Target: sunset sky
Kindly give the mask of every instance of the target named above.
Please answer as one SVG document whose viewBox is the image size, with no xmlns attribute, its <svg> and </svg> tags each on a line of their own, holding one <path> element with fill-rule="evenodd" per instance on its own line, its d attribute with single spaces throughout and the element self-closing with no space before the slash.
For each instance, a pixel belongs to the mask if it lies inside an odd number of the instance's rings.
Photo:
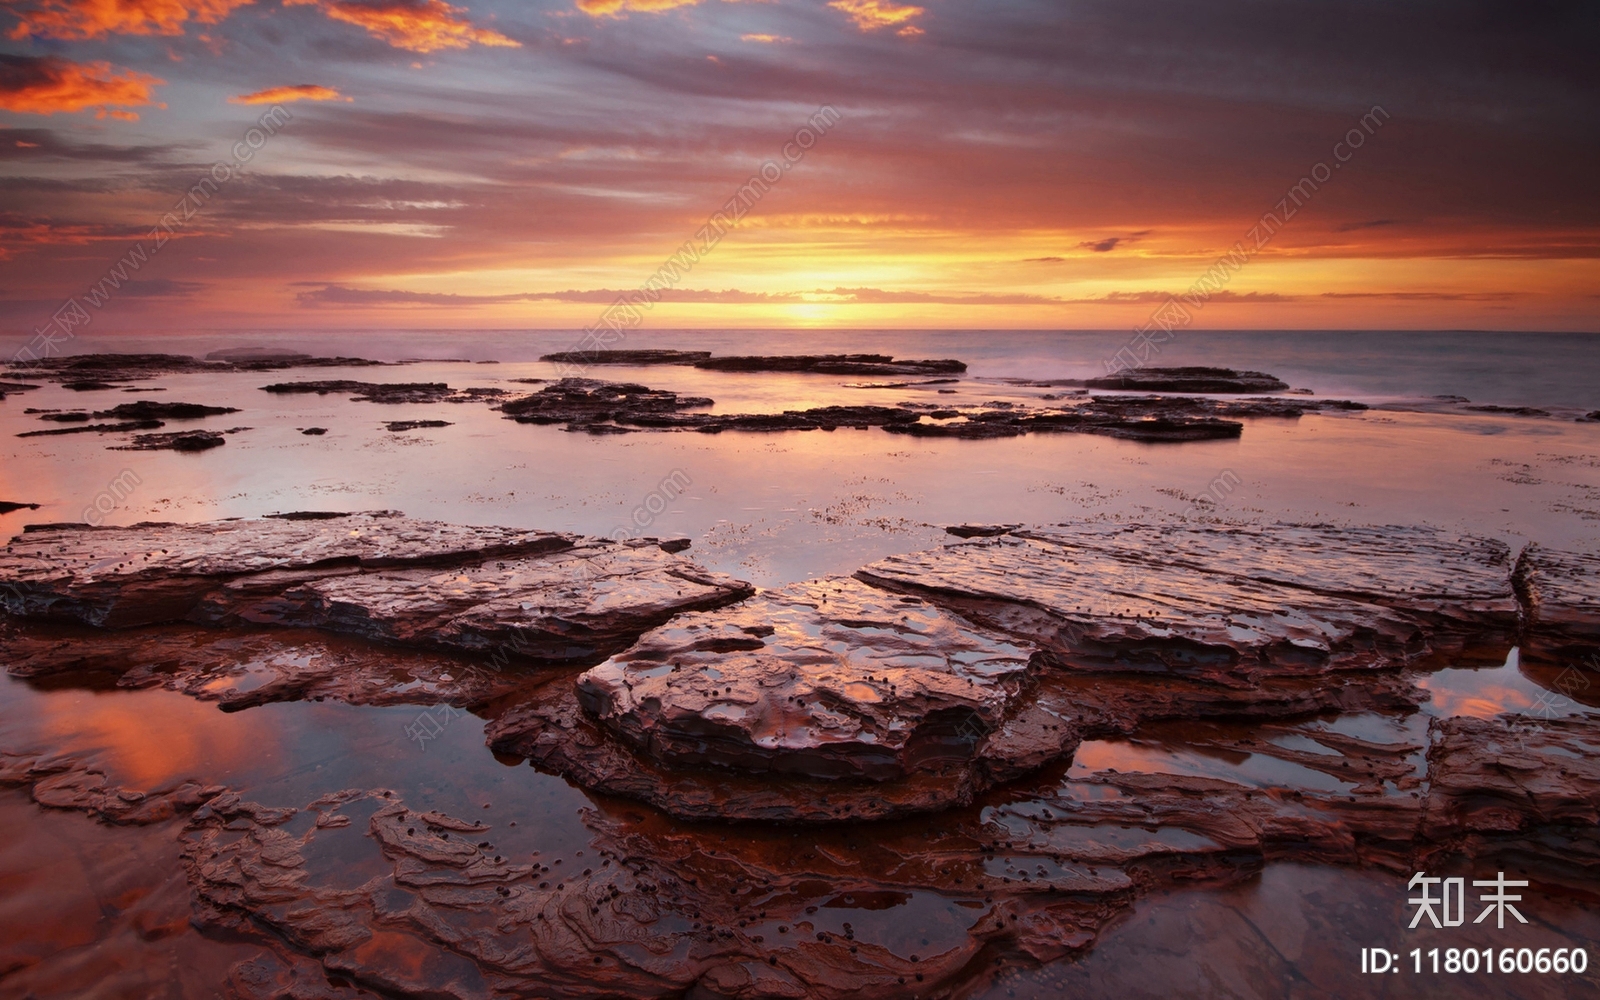
<svg viewBox="0 0 1600 1000">
<path fill-rule="evenodd" d="M 1600 164 L 1599 7 L 1582 3 L 1116 3 L 836 0 L 212 0 L 6 0 L 0 8 L 0 325 L 22 339 L 76 300 L 98 330 L 342 327 L 583 327 L 691 244 L 660 290 L 645 327 L 1131 328 L 1212 273 L 1192 320 L 1194 328 L 1429 328 L 1600 330 Z M 766 165 L 777 181 L 751 188 L 714 247 L 704 228 Z"/>
</svg>

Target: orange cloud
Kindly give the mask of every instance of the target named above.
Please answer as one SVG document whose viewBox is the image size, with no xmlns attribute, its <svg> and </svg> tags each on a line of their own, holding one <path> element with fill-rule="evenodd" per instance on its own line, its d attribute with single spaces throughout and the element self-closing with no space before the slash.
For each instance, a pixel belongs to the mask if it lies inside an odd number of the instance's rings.
<svg viewBox="0 0 1600 1000">
<path fill-rule="evenodd" d="M 926 12 L 922 7 L 898 4 L 881 0 L 830 0 L 828 6 L 846 13 L 861 31 L 874 31 L 885 27 L 900 26 L 896 33 L 903 36 L 921 35 L 923 30 L 908 22 Z"/>
<path fill-rule="evenodd" d="M 660 12 L 686 6 L 698 5 L 703 0 L 575 0 L 578 9 L 594 17 L 625 17 L 627 12 Z"/>
<path fill-rule="evenodd" d="M 337 89 L 311 84 L 273 87 L 247 94 L 230 97 L 228 103 L 241 104 L 276 104 L 301 100 L 322 101 L 342 100 L 348 102 L 354 99 L 342 95 Z"/>
<path fill-rule="evenodd" d="M 466 49 L 474 43 L 494 47 L 521 47 L 521 43 L 492 30 L 478 28 L 462 16 L 467 10 L 439 0 L 284 0 L 284 6 L 316 6 L 331 19 L 355 25 L 395 47 L 419 53 L 429 53 L 443 49 Z"/>
<path fill-rule="evenodd" d="M 137 112 L 110 109 L 116 105 L 124 108 L 153 105 L 151 89 L 166 82 L 158 78 L 130 70 L 115 70 L 106 62 L 80 64 L 56 57 L 37 57 L 0 55 L 0 110 L 49 115 L 58 112 L 78 112 L 92 107 L 98 109 L 98 117 L 111 117 L 123 120 L 138 120 Z"/>
<path fill-rule="evenodd" d="M 36 0 L 31 4 L 9 7 L 20 19 L 7 35 L 18 40 L 34 37 L 66 39 L 92 39 L 114 34 L 149 35 L 182 35 L 189 19 L 201 24 L 214 24 L 226 18 L 235 8 L 250 4 L 254 0 Z"/>
<path fill-rule="evenodd" d="M 793 39 L 786 36 L 781 36 L 769 34 L 744 34 L 740 36 L 741 41 L 770 44 L 777 43 L 792 43 Z"/>
</svg>

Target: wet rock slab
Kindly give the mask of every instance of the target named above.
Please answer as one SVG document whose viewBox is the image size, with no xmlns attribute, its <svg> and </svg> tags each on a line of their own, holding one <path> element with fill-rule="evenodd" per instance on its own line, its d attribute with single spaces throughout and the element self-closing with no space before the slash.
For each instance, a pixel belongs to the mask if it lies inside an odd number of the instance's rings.
<svg viewBox="0 0 1600 1000">
<path fill-rule="evenodd" d="M 1511 556 L 1505 545 L 1489 539 L 1458 538 L 1425 528 L 1339 528 L 1322 525 L 1284 525 L 1229 529 L 1167 525 L 1066 525 L 949 545 L 942 550 L 885 558 L 856 574 L 868 583 L 925 597 L 989 627 L 1037 642 L 1072 669 L 1148 671 L 1246 687 L 1264 677 L 1315 675 L 1338 670 L 1394 668 L 1447 655 L 1493 663 L 1516 638 L 1520 612 L 1510 580 Z"/>
<path fill-rule="evenodd" d="M 1519 557 L 1516 573 L 1517 588 L 1525 603 L 1527 623 L 1522 655 L 1532 660 L 1555 663 L 1600 675 L 1600 558 L 1590 553 L 1556 551 L 1535 543 L 1526 547 Z"/>
<path fill-rule="evenodd" d="M 720 606 L 748 595 L 749 585 L 707 571 L 644 540 L 631 545 L 551 533 L 450 525 L 381 512 L 361 514 L 305 514 L 193 525 L 143 524 L 124 529 L 65 525 L 32 526 L 0 555 L 0 600 L 11 614 L 112 628 L 184 620 L 215 625 L 262 624 L 323 629 L 375 639 L 475 651 L 505 648 L 515 657 L 551 661 L 592 661 L 626 646 L 640 633 L 682 611 Z"/>
<path fill-rule="evenodd" d="M 1425 804 L 1422 839 L 1436 851 L 1473 854 L 1512 842 L 1522 851 L 1590 870 L 1600 869 L 1600 843 L 1591 834 L 1600 821 L 1600 716 L 1592 715 L 1552 719 L 1500 717 L 1491 719 L 1456 717 L 1434 725 L 1429 750 L 1430 791 Z"/>
<path fill-rule="evenodd" d="M 931 772 L 942 776 L 947 792 L 924 803 L 924 809 L 968 797 L 986 781 L 968 772 L 983 768 L 986 758 L 1014 748 L 989 738 L 1017 716 L 1033 688 L 1032 650 L 940 611 L 922 601 L 877 590 L 848 579 L 830 579 L 770 590 L 731 608 L 681 617 L 577 679 L 577 697 L 587 712 L 611 733 L 662 769 L 722 767 L 744 775 L 779 774 L 819 780 L 811 792 L 837 802 L 884 795 L 873 783 L 913 781 Z M 1069 737 L 1050 740 L 1050 756 L 1060 755 Z M 829 787 L 835 778 L 856 784 Z"/>
<path fill-rule="evenodd" d="M 576 680 L 556 682 L 490 722 L 490 741 L 501 752 L 522 755 L 595 789 L 643 799 L 675 815 L 704 818 L 827 821 L 929 811 L 968 801 L 985 786 L 1068 751 L 1076 735 L 1032 710 L 1033 651 L 910 598 L 879 591 L 847 578 L 787 586 L 721 610 L 681 616 Z"/>
<path fill-rule="evenodd" d="M 91 630 L 81 626 L 0 619 L 0 644 L 7 674 L 46 683 L 68 677 L 127 690 L 166 688 L 233 712 L 271 703 L 330 699 L 354 705 L 448 705 L 467 710 L 514 694 L 530 682 L 520 671 L 508 669 L 515 660 L 510 653 L 470 654 L 380 646 L 363 639 L 321 631 L 245 625 L 221 629 L 186 623 L 150 625 L 114 630 Z"/>
</svg>

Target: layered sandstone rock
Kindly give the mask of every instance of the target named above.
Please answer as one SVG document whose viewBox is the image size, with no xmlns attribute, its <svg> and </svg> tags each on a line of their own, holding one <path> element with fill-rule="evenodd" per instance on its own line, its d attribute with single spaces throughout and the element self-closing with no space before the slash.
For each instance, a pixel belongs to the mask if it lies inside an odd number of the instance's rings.
<svg viewBox="0 0 1600 1000">
<path fill-rule="evenodd" d="M 13 615 L 115 628 L 180 621 L 217 625 L 264 624 L 324 629 L 389 642 L 419 643 L 466 651 L 508 650 L 514 656 L 537 660 L 590 662 L 625 646 L 641 633 L 683 611 L 719 606 L 749 594 L 748 584 L 706 571 L 650 542 L 622 543 L 519 529 L 449 525 L 380 512 L 348 515 L 311 513 L 193 525 L 145 523 L 125 528 L 92 528 L 80 525 L 34 525 L 0 554 L 0 600 Z"/>
</svg>

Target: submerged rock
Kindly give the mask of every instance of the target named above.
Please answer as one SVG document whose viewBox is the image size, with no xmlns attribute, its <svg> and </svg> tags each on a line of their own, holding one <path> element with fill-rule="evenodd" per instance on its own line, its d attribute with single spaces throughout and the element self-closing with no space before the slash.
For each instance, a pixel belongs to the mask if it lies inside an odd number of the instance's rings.
<svg viewBox="0 0 1600 1000">
<path fill-rule="evenodd" d="M 708 370 L 750 372 L 799 372 L 844 375 L 899 375 L 950 374 L 966 372 L 966 363 L 954 359 L 918 360 L 896 359 L 887 355 L 863 354 L 842 355 L 742 356 L 714 357 L 694 363 L 694 367 Z"/>
<path fill-rule="evenodd" d="M 474 388 L 455 390 L 445 383 L 373 383 L 348 380 L 323 380 L 279 383 L 260 387 L 264 391 L 276 394 L 311 394 L 350 393 L 350 400 L 388 404 L 492 401 L 505 394 L 505 390 L 494 388 Z"/>
<path fill-rule="evenodd" d="M 440 420 L 410 420 L 408 421 L 390 421 L 385 424 L 386 429 L 392 432 L 400 432 L 417 429 L 437 428 L 451 426 L 453 422 Z"/>
<path fill-rule="evenodd" d="M 976 410 L 942 409 L 932 404 L 830 406 L 763 414 L 688 412 L 712 406 L 715 401 L 637 385 L 567 377 L 529 396 L 508 401 L 497 407 L 511 419 L 526 423 L 565 424 L 567 430 L 601 434 L 644 430 L 719 433 L 730 431 L 764 432 L 878 428 L 912 436 L 975 439 L 1010 437 L 1031 433 L 1090 433 L 1151 442 L 1208 440 L 1240 437 L 1244 425 L 1227 417 L 1298 417 L 1309 410 L 1365 408 L 1360 404 L 1338 401 L 1315 402 L 1263 399 L 1220 401 L 1200 398 L 1106 396 L 1070 401 L 1067 406 L 1035 411 L 1016 404 L 995 402 Z"/>
<path fill-rule="evenodd" d="M 630 383 L 617 383 L 581 378 L 564 378 L 530 395 L 501 404 L 499 410 L 520 423 L 586 425 L 631 420 L 645 415 L 664 414 L 712 405 L 712 400 L 699 397 L 681 397 L 676 393 Z"/>
<path fill-rule="evenodd" d="M 686 365 L 711 358 L 711 351 L 690 351 L 659 349 L 619 350 L 597 349 L 560 352 L 543 355 L 538 359 L 543 362 L 582 365 L 626 365 L 635 366 L 658 365 Z"/>
<path fill-rule="evenodd" d="M 597 350 L 560 352 L 541 356 L 540 361 L 574 365 L 683 365 L 708 370 L 750 372 L 798 372 L 843 375 L 907 375 L 960 373 L 966 370 L 965 363 L 955 360 L 907 360 L 873 354 L 751 356 L 714 356 L 708 351 L 654 350 Z"/>
<path fill-rule="evenodd" d="M 206 354 L 204 361 L 240 362 L 297 362 L 310 360 L 311 356 L 304 353 L 282 348 L 274 348 L 254 346 L 213 350 Z"/>
<path fill-rule="evenodd" d="M 114 423 L 104 423 L 22 432 L 15 436 L 22 438 L 48 436 L 56 436 L 81 433 L 123 433 L 135 431 L 159 429 L 165 425 L 164 421 L 153 419 L 143 419 Z"/>
<path fill-rule="evenodd" d="M 1492 404 L 1462 406 L 1463 410 L 1501 414 L 1534 417 L 1548 417 L 1552 414 L 1548 410 L 1527 406 L 1511 406 Z"/>
<path fill-rule="evenodd" d="M 146 420 L 150 419 L 179 420 L 199 419 L 205 417 L 240 412 L 237 408 L 177 402 L 162 402 L 141 400 L 136 402 L 120 404 L 107 410 L 94 412 L 93 416 L 97 418 L 117 418 L 127 420 Z"/>
<path fill-rule="evenodd" d="M 192 811 L 227 791 L 220 785 L 203 786 L 191 779 L 150 791 L 114 786 L 103 768 L 78 757 L 8 751 L 0 751 L 0 788 L 24 789 L 38 805 L 48 808 L 82 811 L 112 824 L 146 825 L 163 822 Z"/>
<path fill-rule="evenodd" d="M 224 432 L 195 430 L 178 432 L 149 434 L 136 434 L 128 446 L 114 446 L 111 450 L 170 450 L 184 452 L 199 452 L 222 446 L 226 443 Z"/>
<path fill-rule="evenodd" d="M 318 358 L 301 355 L 263 359 L 202 360 L 186 355 L 151 353 L 107 354 L 62 355 L 38 359 L 23 365 L 12 365 L 13 369 L 26 371 L 31 376 L 57 381 L 66 388 L 84 391 L 116 388 L 111 382 L 144 380 L 162 375 L 208 372 L 281 370 L 296 367 L 359 367 L 382 366 L 383 362 L 344 357 Z"/>
<path fill-rule="evenodd" d="M 1115 375 L 1086 380 L 1082 384 L 1090 388 L 1193 393 L 1235 393 L 1278 392 L 1288 390 L 1289 385 L 1274 376 L 1261 372 L 1209 367 L 1147 367 L 1128 370 Z"/>
</svg>

